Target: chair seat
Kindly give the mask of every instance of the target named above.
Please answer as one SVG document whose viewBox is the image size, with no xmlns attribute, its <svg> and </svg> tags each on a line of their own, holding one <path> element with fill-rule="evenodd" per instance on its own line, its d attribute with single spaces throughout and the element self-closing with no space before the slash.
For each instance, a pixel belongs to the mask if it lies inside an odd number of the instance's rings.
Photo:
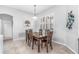
<svg viewBox="0 0 79 59">
<path fill-rule="evenodd" d="M 42 41 L 42 42 L 46 42 L 47 40 L 47 36 L 43 38 Z"/>
<path fill-rule="evenodd" d="M 37 41 L 37 38 L 33 36 L 33 40 Z"/>
<path fill-rule="evenodd" d="M 42 42 L 46 42 L 48 40 L 42 40 Z"/>
</svg>

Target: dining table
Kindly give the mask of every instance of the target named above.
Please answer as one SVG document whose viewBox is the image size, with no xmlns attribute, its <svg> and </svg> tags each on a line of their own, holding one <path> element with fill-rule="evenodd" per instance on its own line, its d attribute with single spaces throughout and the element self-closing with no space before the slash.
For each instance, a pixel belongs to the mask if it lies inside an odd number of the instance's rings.
<svg viewBox="0 0 79 59">
<path fill-rule="evenodd" d="M 40 51 L 41 47 L 40 49 L 41 45 L 41 40 L 47 37 L 48 36 L 44 34 L 40 35 L 39 32 L 35 32 L 33 33 L 33 37 L 35 37 L 38 41 L 38 52 L 40 52 Z"/>
</svg>

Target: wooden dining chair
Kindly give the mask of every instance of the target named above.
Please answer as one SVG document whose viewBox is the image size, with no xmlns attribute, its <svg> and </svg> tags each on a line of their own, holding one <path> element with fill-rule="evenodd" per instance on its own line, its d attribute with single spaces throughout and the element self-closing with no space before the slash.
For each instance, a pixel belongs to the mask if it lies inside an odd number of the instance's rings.
<svg viewBox="0 0 79 59">
<path fill-rule="evenodd" d="M 52 50 L 53 47 L 52 46 L 52 38 L 53 32 L 47 31 L 47 36 L 42 39 L 41 42 L 42 46 L 41 44 L 42 47 L 43 43 L 45 43 L 46 49 L 48 54 L 48 47 L 49 43 Z"/>
<path fill-rule="evenodd" d="M 34 44 L 38 44 L 38 38 L 34 37 L 33 38 L 33 47 L 34 45 Z M 39 35 L 42 35 L 42 29 L 39 29 Z"/>
<path fill-rule="evenodd" d="M 28 38 L 28 45 L 31 46 L 32 44 L 33 38 L 33 34 L 32 29 L 29 29 Z"/>
<path fill-rule="evenodd" d="M 34 36 L 33 37 L 32 48 L 33 49 L 34 49 L 34 45 L 37 45 L 38 49 L 38 52 L 40 52 L 40 39 L 42 38 L 38 38 Z M 42 35 L 42 29 L 39 30 L 39 35 Z M 37 34 L 38 36 L 38 33 Z"/>
<path fill-rule="evenodd" d="M 35 46 L 36 41 L 38 41 L 36 37 L 33 36 L 33 32 L 30 28 L 28 35 L 29 40 L 28 41 L 29 44 L 27 45 L 32 46 L 32 49 L 34 49 L 34 44 Z"/>
</svg>

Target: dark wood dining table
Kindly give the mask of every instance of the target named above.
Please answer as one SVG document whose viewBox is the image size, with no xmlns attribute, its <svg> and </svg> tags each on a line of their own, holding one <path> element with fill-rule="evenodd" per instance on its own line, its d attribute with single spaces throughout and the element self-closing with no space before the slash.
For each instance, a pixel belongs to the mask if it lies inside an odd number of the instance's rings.
<svg viewBox="0 0 79 59">
<path fill-rule="evenodd" d="M 33 34 L 33 38 L 34 36 L 38 41 L 38 52 L 40 52 L 40 48 L 41 50 L 40 46 L 41 48 L 41 40 L 47 37 L 47 35 L 43 34 L 44 35 L 39 35 L 39 32 L 34 32 Z"/>
</svg>

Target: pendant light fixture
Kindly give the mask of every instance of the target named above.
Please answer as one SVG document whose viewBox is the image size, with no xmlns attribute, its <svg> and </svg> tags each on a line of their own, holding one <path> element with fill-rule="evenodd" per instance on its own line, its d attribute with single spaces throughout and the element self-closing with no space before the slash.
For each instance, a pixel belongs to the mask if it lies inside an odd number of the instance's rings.
<svg viewBox="0 0 79 59">
<path fill-rule="evenodd" d="M 33 19 L 36 20 L 37 19 L 36 12 L 36 5 L 34 5 L 34 10 Z"/>
</svg>

